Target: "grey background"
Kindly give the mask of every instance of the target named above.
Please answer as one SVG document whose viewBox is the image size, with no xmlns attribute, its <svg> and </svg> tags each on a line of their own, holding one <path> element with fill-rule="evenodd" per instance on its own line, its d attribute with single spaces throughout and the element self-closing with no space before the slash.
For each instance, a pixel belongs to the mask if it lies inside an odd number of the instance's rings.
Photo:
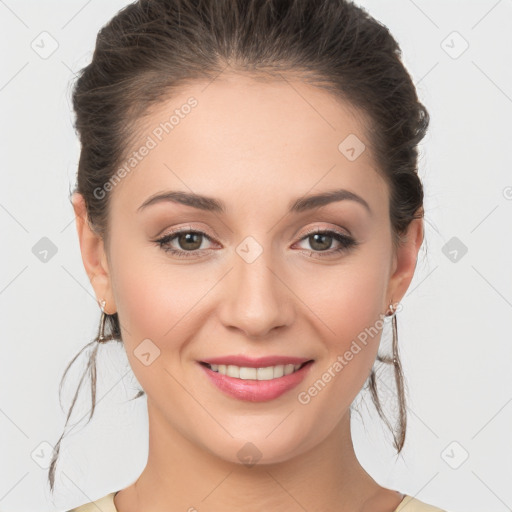
<svg viewBox="0 0 512 512">
<path fill-rule="evenodd" d="M 405 449 L 396 463 L 389 434 L 373 409 L 361 407 L 364 423 L 355 415 L 353 425 L 355 449 L 364 467 L 381 484 L 454 512 L 479 511 L 500 512 L 512 509 L 512 380 L 510 366 L 512 351 L 510 327 L 512 316 L 512 179 L 510 147 L 512 104 L 512 1 L 370 0 L 359 2 L 389 28 L 402 47 L 405 62 L 432 117 L 430 131 L 421 148 L 420 174 L 425 185 L 426 233 L 415 276 L 398 317 L 399 342 L 409 391 L 409 424 Z M 147 420 L 144 398 L 129 402 L 137 387 L 121 346 L 103 346 L 98 355 L 98 405 L 93 420 L 83 429 L 84 421 L 69 432 L 62 445 L 54 498 L 45 484 L 51 449 L 61 434 L 70 400 L 77 386 L 82 357 L 64 384 L 63 411 L 58 402 L 58 384 L 68 362 L 96 333 L 100 312 L 83 266 L 68 192 L 74 185 L 79 148 L 72 126 L 70 90 L 74 73 L 90 61 L 97 30 L 128 2 L 119 0 L 28 1 L 0 0 L 0 29 L 2 64 L 0 73 L 1 145 L 0 229 L 3 235 L 0 295 L 2 353 L 0 375 L 0 512 L 65 510 L 129 485 L 143 469 L 147 453 Z M 71 423 L 88 414 L 91 400 L 86 386 Z M 54 247 L 45 257 L 39 250 Z"/>
</svg>

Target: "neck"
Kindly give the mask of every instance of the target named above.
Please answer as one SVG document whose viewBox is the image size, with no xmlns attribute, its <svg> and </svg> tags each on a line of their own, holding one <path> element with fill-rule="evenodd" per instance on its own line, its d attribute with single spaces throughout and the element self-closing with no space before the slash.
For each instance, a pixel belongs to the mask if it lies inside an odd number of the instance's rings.
<svg viewBox="0 0 512 512">
<path fill-rule="evenodd" d="M 390 507 L 382 510 L 393 510 L 403 496 L 380 487 L 360 465 L 354 451 L 350 429 L 350 410 L 346 413 L 333 430 L 321 443 L 300 455 L 279 463 L 247 465 L 223 460 L 193 443 L 183 434 L 175 430 L 148 400 L 149 426 L 149 451 L 147 465 L 138 479 L 131 487 L 116 494 L 115 504 L 120 512 L 147 509 L 156 512 L 174 510 L 218 510 L 244 512 L 268 509 L 276 512 L 330 510 L 353 512 L 366 510 L 365 503 L 374 502 L 380 494 Z"/>
</svg>

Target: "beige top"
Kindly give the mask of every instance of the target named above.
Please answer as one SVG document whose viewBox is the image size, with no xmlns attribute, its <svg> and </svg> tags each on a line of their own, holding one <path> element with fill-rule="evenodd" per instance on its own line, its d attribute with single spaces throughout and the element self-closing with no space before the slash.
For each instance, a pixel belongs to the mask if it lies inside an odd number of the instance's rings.
<svg viewBox="0 0 512 512">
<path fill-rule="evenodd" d="M 80 506 L 67 512 L 118 512 L 114 504 L 114 497 L 117 492 L 113 492 L 104 497 L 91 503 Z M 403 499 L 395 510 L 394 512 L 447 512 L 442 509 L 436 507 L 425 503 L 414 498 L 406 494 Z"/>
</svg>

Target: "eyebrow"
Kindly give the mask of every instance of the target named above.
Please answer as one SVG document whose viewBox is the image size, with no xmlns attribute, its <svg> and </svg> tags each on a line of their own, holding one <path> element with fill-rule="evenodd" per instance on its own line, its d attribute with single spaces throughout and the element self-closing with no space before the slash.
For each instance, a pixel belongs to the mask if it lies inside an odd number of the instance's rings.
<svg viewBox="0 0 512 512">
<path fill-rule="evenodd" d="M 225 203 L 218 199 L 194 193 L 181 191 L 169 191 L 156 194 L 150 197 L 141 204 L 137 210 L 140 211 L 153 204 L 164 202 L 172 202 L 189 206 L 202 210 L 211 212 L 224 214 L 227 209 Z M 291 201 L 288 206 L 290 213 L 299 213 L 321 207 L 331 203 L 346 200 L 350 200 L 361 204 L 372 216 L 372 211 L 369 205 L 363 198 L 351 191 L 344 189 L 338 189 L 330 191 L 298 198 Z"/>
</svg>

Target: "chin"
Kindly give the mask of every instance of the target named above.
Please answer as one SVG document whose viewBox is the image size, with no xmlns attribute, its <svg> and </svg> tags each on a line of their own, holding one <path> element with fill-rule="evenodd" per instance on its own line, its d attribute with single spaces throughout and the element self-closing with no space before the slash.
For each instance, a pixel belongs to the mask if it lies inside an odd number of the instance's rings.
<svg viewBox="0 0 512 512">
<path fill-rule="evenodd" d="M 207 438 L 205 448 L 215 456 L 228 462 L 243 465 L 250 467 L 256 465 L 281 463 L 290 460 L 299 455 L 308 449 L 309 445 L 303 437 L 294 439 L 288 436 L 288 432 L 283 431 L 279 433 L 275 432 L 268 435 L 275 427 L 275 423 L 273 426 L 263 432 L 259 431 L 251 435 L 248 433 L 242 437 L 233 436 L 233 438 L 226 436 L 213 444 L 211 436 Z"/>
</svg>

